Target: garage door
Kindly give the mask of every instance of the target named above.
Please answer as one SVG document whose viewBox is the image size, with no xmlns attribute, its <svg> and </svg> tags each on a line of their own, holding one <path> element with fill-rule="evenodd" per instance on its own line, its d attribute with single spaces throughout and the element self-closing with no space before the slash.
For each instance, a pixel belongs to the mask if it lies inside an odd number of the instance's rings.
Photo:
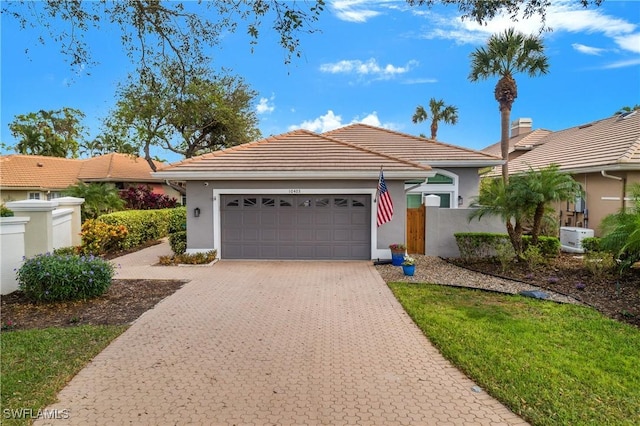
<svg viewBox="0 0 640 426">
<path fill-rule="evenodd" d="M 223 195 L 221 199 L 221 256 L 226 259 L 366 259 L 371 258 L 370 243 L 370 195 Z"/>
</svg>

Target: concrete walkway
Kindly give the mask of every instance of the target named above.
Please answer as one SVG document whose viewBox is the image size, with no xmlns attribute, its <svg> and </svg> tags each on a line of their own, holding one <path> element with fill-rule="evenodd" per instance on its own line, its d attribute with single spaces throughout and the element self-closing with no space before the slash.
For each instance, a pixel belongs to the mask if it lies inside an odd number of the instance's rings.
<svg viewBox="0 0 640 426">
<path fill-rule="evenodd" d="M 475 384 L 446 362 L 408 317 L 370 262 L 272 262 L 222 261 L 210 267 L 153 267 L 159 254 L 170 253 L 166 243 L 119 258 L 118 278 L 176 278 L 192 280 L 143 316 L 92 361 L 58 395 L 60 401 L 47 409 L 68 410 L 68 420 L 39 420 L 36 424 L 116 425 L 342 425 L 522 425 L 526 423 L 484 392 L 473 392 Z"/>
</svg>

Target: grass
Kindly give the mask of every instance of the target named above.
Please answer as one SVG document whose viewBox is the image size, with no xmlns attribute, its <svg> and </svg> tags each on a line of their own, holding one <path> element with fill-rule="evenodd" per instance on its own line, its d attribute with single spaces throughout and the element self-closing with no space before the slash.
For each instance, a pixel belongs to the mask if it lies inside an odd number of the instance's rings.
<svg viewBox="0 0 640 426">
<path fill-rule="evenodd" d="M 2 424 L 10 425 L 31 424 L 31 412 L 34 417 L 39 410 L 56 401 L 56 394 L 95 356 L 101 351 L 116 337 L 126 330 L 127 326 L 79 326 L 66 328 L 50 328 L 46 329 L 3 332 L 0 339 L 1 389 L 0 393 Z"/>
<path fill-rule="evenodd" d="M 485 390 L 533 425 L 635 425 L 640 424 L 640 330 L 604 317 L 593 309 L 570 305 L 564 305 L 516 296 L 427 284 L 391 283 L 390 287 L 407 312 L 443 355 Z"/>
</svg>

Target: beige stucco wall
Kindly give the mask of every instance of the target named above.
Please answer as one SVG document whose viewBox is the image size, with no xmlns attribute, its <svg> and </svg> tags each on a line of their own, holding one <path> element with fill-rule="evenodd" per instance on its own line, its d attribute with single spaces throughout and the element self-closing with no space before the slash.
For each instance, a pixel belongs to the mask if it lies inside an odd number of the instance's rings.
<svg viewBox="0 0 640 426">
<path fill-rule="evenodd" d="M 38 192 L 36 191 L 31 191 L 9 190 L 2 190 L 0 193 L 0 198 L 3 203 L 14 201 L 18 201 L 28 199 L 28 192 Z M 46 199 L 45 195 L 41 195 L 42 199 Z"/>
<path fill-rule="evenodd" d="M 587 212 L 586 219 L 583 213 L 573 213 L 573 203 L 569 203 L 569 209 L 565 203 L 556 204 L 556 210 L 561 216 L 561 226 L 579 226 L 594 229 L 596 236 L 601 236 L 602 232 L 600 225 L 605 216 L 618 212 L 623 206 L 623 187 L 627 192 L 624 196 L 629 197 L 629 187 L 634 183 L 640 183 L 640 172 L 630 171 L 626 172 L 609 172 L 608 174 L 620 177 L 625 180 L 617 180 L 604 177 L 601 173 L 576 174 L 573 178 L 581 184 L 585 193 L 585 199 Z M 629 208 L 633 203 L 627 199 L 624 205 Z"/>
</svg>

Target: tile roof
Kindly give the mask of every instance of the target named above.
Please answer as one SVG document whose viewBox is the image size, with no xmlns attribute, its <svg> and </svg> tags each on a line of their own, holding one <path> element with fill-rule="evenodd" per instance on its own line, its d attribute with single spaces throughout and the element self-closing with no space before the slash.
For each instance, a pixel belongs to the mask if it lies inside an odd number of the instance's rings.
<svg viewBox="0 0 640 426">
<path fill-rule="evenodd" d="M 536 130 L 510 138 L 509 143 L 509 152 L 520 150 L 529 150 L 544 143 L 546 136 L 552 133 L 551 131 L 543 129 L 536 129 Z M 501 157 L 501 143 L 498 142 L 483 149 L 482 152 Z"/>
<path fill-rule="evenodd" d="M 159 180 L 151 176 L 152 169 L 144 158 L 118 153 L 110 153 L 110 154 L 99 156 L 84 160 L 80 171 L 78 177 L 82 181 L 112 181 L 155 182 Z M 162 167 L 164 163 L 154 162 L 158 169 Z"/>
<path fill-rule="evenodd" d="M 128 181 L 137 182 L 157 182 L 162 180 L 151 176 L 151 169 L 146 161 L 141 158 L 136 158 L 123 154 L 112 154 L 86 159 L 70 159 L 54 157 L 16 154 L 0 157 L 0 187 L 6 189 L 28 189 L 55 190 L 64 189 L 80 180 L 87 182 L 93 181 L 122 182 Z M 163 163 L 157 163 L 159 167 Z"/>
<path fill-rule="evenodd" d="M 604 168 L 608 170 L 623 169 L 640 169 L 640 110 L 625 117 L 615 116 L 549 134 L 544 139 L 543 144 L 517 158 L 509 163 L 510 174 L 528 170 L 530 166 L 536 169 L 554 163 L 560 165 L 561 170 L 576 172 L 598 171 Z"/>
<path fill-rule="evenodd" d="M 51 190 L 63 189 L 76 183 L 78 174 L 80 170 L 82 163 L 78 160 L 54 157 L 30 155 L 9 155 L 0 157 L 0 187 L 5 189 L 12 188 Z"/>
<path fill-rule="evenodd" d="M 335 178 L 340 174 L 346 176 L 350 174 L 367 173 L 372 176 L 376 176 L 381 166 L 385 169 L 385 174 L 396 172 L 422 172 L 430 170 L 430 167 L 377 152 L 363 147 L 305 130 L 297 130 L 287 133 L 191 158 L 168 166 L 159 171 L 161 176 L 176 176 L 176 173 L 203 177 L 207 174 L 220 178 L 227 176 L 240 179 L 247 176 L 274 173 L 273 177 L 327 175 L 332 174 Z"/>
<path fill-rule="evenodd" d="M 440 142 L 369 125 L 357 123 L 324 133 L 323 135 L 338 139 L 379 152 L 407 160 L 432 165 L 461 166 L 470 165 L 478 167 L 493 165 L 500 161 L 499 156 L 493 155 L 487 153 Z"/>
</svg>

